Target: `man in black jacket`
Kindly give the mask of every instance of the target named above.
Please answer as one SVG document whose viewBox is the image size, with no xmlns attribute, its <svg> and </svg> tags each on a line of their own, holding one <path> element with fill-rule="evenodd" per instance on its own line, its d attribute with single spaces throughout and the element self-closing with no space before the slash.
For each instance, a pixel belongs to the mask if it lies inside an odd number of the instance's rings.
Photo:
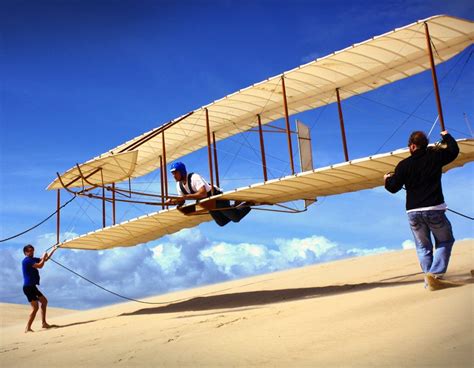
<svg viewBox="0 0 474 368">
<path fill-rule="evenodd" d="M 454 240 L 451 225 L 445 214 L 447 207 L 444 201 L 441 183 L 442 167 L 455 159 L 459 152 L 459 148 L 454 138 L 446 131 L 441 132 L 443 142 L 447 145 L 445 149 L 428 147 L 428 139 L 422 131 L 415 131 L 410 136 L 408 143 L 411 156 L 401 161 L 397 166 L 394 173 L 384 175 L 386 189 L 392 193 L 398 192 L 404 185 L 406 190 L 406 208 L 411 229 L 414 236 L 418 258 L 422 269 L 425 274 L 425 281 L 432 291 L 437 286 L 436 280 L 442 278 L 447 269 Z M 433 246 L 431 238 L 432 233 L 435 241 L 435 250 L 433 255 Z"/>
</svg>

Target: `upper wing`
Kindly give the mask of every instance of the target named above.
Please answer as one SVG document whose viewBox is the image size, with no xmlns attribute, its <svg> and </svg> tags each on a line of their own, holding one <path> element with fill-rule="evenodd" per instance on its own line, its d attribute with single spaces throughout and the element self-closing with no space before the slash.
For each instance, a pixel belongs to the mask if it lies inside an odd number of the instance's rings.
<svg viewBox="0 0 474 368">
<path fill-rule="evenodd" d="M 409 150 L 405 149 L 350 161 L 265 182 L 238 189 L 201 201 L 203 203 L 217 198 L 259 202 L 272 204 L 300 199 L 313 199 L 319 196 L 326 196 L 372 188 L 383 185 L 383 175 L 393 169 L 402 160 L 409 155 Z M 65 248 L 88 249 L 103 249 L 121 246 L 130 246 L 146 242 L 178 231 L 184 228 L 194 227 L 203 222 L 212 220 L 208 213 L 188 216 L 176 209 L 172 209 L 153 213 L 139 218 L 92 232 L 74 239 L 63 242 L 59 245 Z M 459 167 L 474 160 L 474 139 L 462 139 L 457 141 L 461 150 L 457 160 L 444 167 L 445 171 L 455 167 Z"/>
<path fill-rule="evenodd" d="M 169 162 L 201 148 L 207 145 L 206 128 L 206 111 L 208 115 L 210 128 L 215 134 L 217 141 L 258 126 L 256 115 L 260 115 L 263 124 L 282 118 L 284 114 L 281 80 L 284 76 L 288 106 L 288 111 L 290 115 L 319 107 L 336 101 L 335 89 L 339 87 L 341 100 L 375 89 L 398 80 L 417 74 L 430 68 L 429 59 L 427 55 L 424 23 L 428 24 L 433 45 L 436 51 L 434 56 L 436 63 L 444 62 L 459 53 L 471 44 L 474 38 L 474 25 L 471 21 L 448 16 L 434 16 L 359 43 L 258 83 L 211 103 L 127 142 L 92 160 L 134 150 L 138 151 L 136 166 L 130 176 L 139 177 L 159 168 L 159 156 L 163 154 L 163 132 L 165 132 L 166 156 Z M 58 178 L 50 185 L 50 189 L 59 187 Z"/>
</svg>

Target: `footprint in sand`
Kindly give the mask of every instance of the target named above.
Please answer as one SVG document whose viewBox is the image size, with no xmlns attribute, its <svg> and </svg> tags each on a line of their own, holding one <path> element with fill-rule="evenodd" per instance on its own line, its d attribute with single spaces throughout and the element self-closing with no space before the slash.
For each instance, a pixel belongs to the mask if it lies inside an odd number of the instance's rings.
<svg viewBox="0 0 474 368">
<path fill-rule="evenodd" d="M 245 320 L 248 318 L 244 317 L 241 317 L 243 318 L 237 318 L 237 319 L 222 323 L 219 324 L 215 327 L 218 328 L 222 327 L 226 325 L 232 324 L 241 320 Z"/>
<path fill-rule="evenodd" d="M 173 336 L 175 337 L 173 338 L 168 339 L 167 343 L 169 343 L 176 340 L 181 336 L 179 335 L 175 335 L 177 336 Z"/>
<path fill-rule="evenodd" d="M 20 349 L 17 347 L 15 347 L 11 349 L 0 350 L 0 354 L 5 353 L 16 350 Z"/>
</svg>

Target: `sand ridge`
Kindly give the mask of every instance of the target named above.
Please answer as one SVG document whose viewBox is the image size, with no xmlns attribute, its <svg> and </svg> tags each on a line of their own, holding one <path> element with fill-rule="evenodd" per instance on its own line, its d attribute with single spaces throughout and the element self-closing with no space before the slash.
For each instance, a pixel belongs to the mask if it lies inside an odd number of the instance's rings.
<svg viewBox="0 0 474 368">
<path fill-rule="evenodd" d="M 53 316 L 48 320 L 60 327 L 24 335 L 22 325 L 2 326 L 1 332 L 0 367 L 27 367 L 34 358 L 35 365 L 53 367 L 105 367 L 112 366 L 135 367 L 360 367 L 471 367 L 473 362 L 474 333 L 473 328 L 473 285 L 470 271 L 473 267 L 474 241 L 456 242 L 448 275 L 449 280 L 464 282 L 464 286 L 432 292 L 425 290 L 414 249 L 343 260 L 192 289 L 146 299 L 151 302 L 166 303 L 161 305 L 126 303 L 85 311 Z"/>
</svg>

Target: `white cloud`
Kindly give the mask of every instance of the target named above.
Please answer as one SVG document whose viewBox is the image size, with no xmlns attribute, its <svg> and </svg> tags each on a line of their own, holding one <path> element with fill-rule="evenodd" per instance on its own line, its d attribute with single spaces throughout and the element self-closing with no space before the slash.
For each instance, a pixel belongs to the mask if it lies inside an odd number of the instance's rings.
<svg viewBox="0 0 474 368">
<path fill-rule="evenodd" d="M 395 250 L 384 247 L 377 247 L 379 248 L 366 249 L 356 248 L 352 248 L 347 251 L 348 255 L 363 256 L 382 253 L 383 253 Z"/>
<path fill-rule="evenodd" d="M 273 258 L 271 252 L 265 246 L 257 244 L 251 244 L 247 243 L 235 244 L 221 242 L 213 245 L 205 249 L 201 252 L 201 259 L 209 261 L 216 265 L 219 271 L 227 275 L 232 278 L 245 276 L 270 271 L 269 264 Z"/>
<path fill-rule="evenodd" d="M 322 236 L 312 236 L 304 238 L 275 239 L 272 244 L 213 242 L 206 238 L 199 229 L 186 229 L 148 245 L 99 251 L 87 251 L 60 249 L 55 253 L 53 259 L 71 270 L 112 291 L 131 298 L 140 298 L 178 289 L 183 289 L 252 275 L 265 273 L 343 258 L 390 251 L 385 247 L 371 249 L 351 248 L 332 241 Z M 41 289 L 48 297 L 52 306 L 83 309 L 109 304 L 120 301 L 117 297 L 107 293 L 50 261 L 41 272 Z M 24 257 L 20 248 L 10 247 L 4 249 L 4 253 L 0 260 L 0 274 L 1 278 L 0 293 L 3 301 L 18 303 L 27 303 L 21 291 L 21 261 Z M 48 248 L 55 242 L 55 234 L 43 234 L 35 242 L 38 251 Z M 64 234 L 63 238 L 77 234 Z"/>
<path fill-rule="evenodd" d="M 220 271 L 232 278 L 270 272 L 322 262 L 343 257 L 346 253 L 336 244 L 321 236 L 314 236 L 301 239 L 296 238 L 288 239 L 275 239 L 275 245 L 269 246 L 261 244 L 251 244 L 247 243 L 233 244 L 222 242 L 214 244 L 202 252 L 201 255 L 204 259 L 209 259 L 218 266 Z"/>
<path fill-rule="evenodd" d="M 333 256 L 338 256 L 341 254 L 337 249 L 337 244 L 321 236 L 314 236 L 301 239 L 295 238 L 288 240 L 282 239 L 278 239 L 275 241 L 278 246 L 280 251 L 286 258 L 290 260 L 303 259 L 308 257 L 308 252 L 312 253 L 316 258 L 320 259 L 329 254 Z"/>
<path fill-rule="evenodd" d="M 405 249 L 414 249 L 416 248 L 415 244 L 413 240 L 405 240 L 402 244 L 402 248 Z"/>
<path fill-rule="evenodd" d="M 37 250 L 44 249 L 44 250 L 48 249 L 54 245 L 56 244 L 57 237 L 56 233 L 47 233 L 39 236 L 38 237 L 34 245 Z M 60 242 L 70 239 L 74 238 L 79 236 L 79 234 L 72 232 L 62 232 L 64 233 L 60 233 Z"/>
</svg>

